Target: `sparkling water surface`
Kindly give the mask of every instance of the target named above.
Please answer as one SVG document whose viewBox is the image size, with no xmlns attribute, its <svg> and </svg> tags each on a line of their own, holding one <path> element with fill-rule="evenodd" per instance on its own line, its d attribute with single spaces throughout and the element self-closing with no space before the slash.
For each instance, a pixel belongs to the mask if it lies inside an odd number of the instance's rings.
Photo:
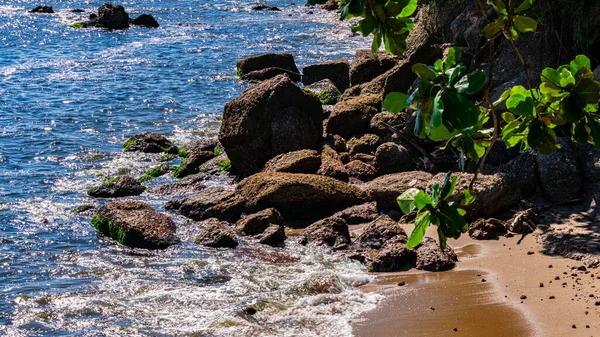
<svg viewBox="0 0 600 337">
<path fill-rule="evenodd" d="M 284 249 L 271 248 L 246 240 L 235 250 L 206 249 L 193 244 L 195 225 L 182 217 L 174 216 L 182 243 L 162 251 L 130 250 L 98 236 L 89 222 L 91 216 L 69 212 L 82 203 L 100 206 L 106 201 L 87 198 L 86 190 L 102 182 L 100 175 L 130 174 L 136 177 L 157 164 L 159 155 L 123 154 L 122 143 L 128 137 L 145 130 L 165 134 L 178 145 L 217 134 L 223 106 L 249 86 L 236 80 L 235 63 L 239 58 L 259 53 L 287 51 L 293 53 L 299 66 L 345 57 L 352 59 L 355 49 L 368 47 L 370 41 L 351 34 L 346 23 L 337 22 L 335 14 L 283 0 L 270 1 L 282 12 L 249 11 L 253 2 L 230 0 L 183 1 L 167 0 L 121 2 L 132 16 L 151 12 L 162 26 L 157 29 L 133 28 L 122 31 L 69 28 L 69 24 L 83 20 L 104 2 L 55 0 L 44 4 L 52 5 L 57 14 L 30 14 L 26 11 L 40 4 L 36 1 L 2 1 L 0 6 L 0 336 L 351 336 L 349 319 L 375 306 L 379 296 L 360 292 L 355 286 L 371 280 L 362 266 L 320 249 L 298 246 L 291 238 Z M 137 198 L 146 201 L 159 210 L 167 199 L 144 194 Z M 260 310 L 256 315 L 247 315 L 242 309 L 250 305 Z M 152 186 L 173 180 L 165 177 L 148 183 Z M 85 13 L 71 13 L 74 8 L 85 9 Z M 215 180 L 214 187 L 229 183 Z"/>
</svg>

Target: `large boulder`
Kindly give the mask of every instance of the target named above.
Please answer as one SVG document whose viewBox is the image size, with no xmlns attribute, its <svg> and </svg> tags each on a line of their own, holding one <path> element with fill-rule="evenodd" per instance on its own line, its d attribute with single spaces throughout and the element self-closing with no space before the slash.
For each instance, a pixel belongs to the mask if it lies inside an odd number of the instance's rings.
<svg viewBox="0 0 600 337">
<path fill-rule="evenodd" d="M 546 156 L 541 154 L 536 154 L 537 169 L 541 188 L 545 198 L 552 202 L 556 203 L 568 201 L 575 199 L 579 196 L 582 188 L 582 175 L 578 166 L 577 159 L 577 155 L 575 152 L 575 146 L 569 144 L 564 141 L 560 141 L 562 148 L 551 155 Z"/>
<path fill-rule="evenodd" d="M 239 60 L 237 63 L 238 74 L 240 77 L 251 72 L 268 68 L 281 68 L 296 73 L 300 73 L 295 63 L 293 55 L 288 53 L 268 53 L 249 57 Z"/>
<path fill-rule="evenodd" d="M 270 67 L 268 68 L 262 69 L 249 72 L 241 76 L 241 80 L 251 82 L 259 82 L 270 79 L 279 75 L 285 74 L 294 82 L 299 82 L 301 79 L 301 75 L 298 73 L 290 70 L 277 67 Z"/>
<path fill-rule="evenodd" d="M 136 18 L 131 21 L 131 24 L 138 26 L 149 28 L 158 28 L 159 24 L 153 16 L 149 14 L 142 14 Z"/>
<path fill-rule="evenodd" d="M 425 238 L 421 244 L 416 248 L 416 268 L 420 270 L 433 271 L 435 272 L 440 271 L 446 271 L 454 268 L 458 260 L 457 256 L 452 248 L 448 245 L 442 252 L 440 245 L 433 239 L 429 238 Z"/>
<path fill-rule="evenodd" d="M 125 246 L 151 249 L 160 248 L 165 248 L 177 242 L 175 235 L 176 226 L 174 222 L 167 216 L 154 210 L 151 206 L 144 202 L 128 200 L 116 201 L 105 204 L 92 219 L 92 223 L 97 230 L 105 235 L 110 237 Z"/>
<path fill-rule="evenodd" d="M 368 82 L 397 65 L 401 58 L 397 56 L 391 55 L 383 51 L 378 52 L 374 54 L 369 50 L 357 50 L 354 61 L 350 64 L 349 73 L 350 82 L 353 86 Z"/>
<path fill-rule="evenodd" d="M 283 173 L 273 173 L 269 172 L 256 174 L 245 179 L 238 184 L 237 192 L 247 199 L 249 207 L 258 210 L 274 207 L 286 218 L 289 214 L 292 218 L 302 218 L 316 216 L 326 216 L 350 206 L 364 203 L 366 199 L 366 193 L 358 188 L 335 179 L 318 175 Z"/>
<path fill-rule="evenodd" d="M 409 171 L 415 168 L 415 164 L 412 159 L 409 151 L 404 146 L 391 142 L 382 144 L 378 147 L 375 153 L 375 165 L 379 175 L 389 174 Z"/>
<path fill-rule="evenodd" d="M 301 173 L 307 173 L 312 174 L 316 173 L 321 165 L 321 158 L 316 150 L 300 150 L 278 155 L 267 162 L 262 170 L 265 172 L 278 172 Z"/>
<path fill-rule="evenodd" d="M 160 153 L 162 152 L 170 154 L 178 154 L 178 148 L 169 140 L 164 136 L 156 133 L 150 132 L 146 132 L 133 136 L 124 143 L 123 152 L 135 152 L 156 153 Z"/>
<path fill-rule="evenodd" d="M 354 97 L 344 101 L 339 102 L 335 107 L 326 123 L 325 127 L 326 133 L 339 135 L 345 138 L 349 138 L 356 134 L 364 134 L 369 132 L 370 122 L 375 115 L 381 111 L 381 97 L 377 95 L 364 95 L 362 96 Z"/>
<path fill-rule="evenodd" d="M 350 235 L 347 223 L 342 218 L 336 217 L 330 217 L 318 221 L 312 224 L 305 229 L 300 236 L 299 242 L 304 245 L 309 244 L 309 243 L 316 246 L 323 246 L 323 245 L 331 247 L 336 250 L 347 249 L 350 243 Z"/>
<path fill-rule="evenodd" d="M 146 189 L 143 185 L 134 178 L 130 176 L 120 176 L 115 178 L 110 179 L 106 182 L 101 185 L 91 189 L 87 191 L 87 194 L 92 197 L 105 198 L 113 198 L 129 196 L 136 196 L 142 194 Z"/>
<path fill-rule="evenodd" d="M 396 198 L 405 191 L 410 188 L 415 188 L 424 190 L 428 187 L 433 176 L 432 174 L 422 171 L 413 171 L 409 172 L 404 172 L 386 175 L 377 178 L 370 182 L 367 188 L 367 191 L 371 200 L 376 201 L 379 209 L 384 210 L 393 210 L 398 209 Z"/>
<path fill-rule="evenodd" d="M 112 29 L 123 29 L 129 27 L 129 15 L 121 5 L 115 5 L 108 3 L 106 3 L 99 8 L 97 20 L 99 25 L 105 28 Z"/>
<path fill-rule="evenodd" d="M 336 87 L 340 92 L 344 92 L 348 88 L 350 83 L 349 76 L 349 62 L 345 58 L 333 61 L 310 65 L 303 68 L 302 81 L 303 85 L 309 85 L 328 78 Z"/>
<path fill-rule="evenodd" d="M 187 217 L 196 220 L 203 220 L 214 217 L 220 220 L 234 222 L 238 220 L 245 209 L 245 199 L 232 191 L 217 188 L 203 190 L 189 197 L 184 198 L 174 199 L 166 203 L 164 207 L 168 210 L 175 210 Z"/>
<path fill-rule="evenodd" d="M 244 176 L 260 171 L 268 160 L 279 154 L 304 149 L 315 149 L 322 134 L 323 112 L 321 104 L 316 96 L 299 88 L 285 75 L 280 75 L 245 90 L 239 97 L 228 103 L 225 107 L 219 136 L 219 140 L 225 150 L 233 168 L 240 174 Z"/>
<path fill-rule="evenodd" d="M 387 215 L 382 215 L 367 225 L 363 232 L 357 240 L 357 242 L 361 248 L 380 249 L 390 240 L 400 235 L 402 241 L 406 242 L 407 238 L 406 232 L 404 230 L 399 224 Z"/>
<path fill-rule="evenodd" d="M 215 218 L 211 218 L 203 222 L 203 226 L 200 232 L 194 242 L 197 244 L 208 247 L 217 248 L 233 248 L 238 246 L 238 241 L 233 231 L 228 226 L 229 224 L 225 221 L 221 221 Z"/>
<path fill-rule="evenodd" d="M 341 95 L 340 91 L 337 88 L 329 79 L 325 79 L 305 86 L 305 90 L 308 90 L 314 93 L 319 99 L 323 105 L 332 105 L 337 103 L 338 99 Z"/>
</svg>

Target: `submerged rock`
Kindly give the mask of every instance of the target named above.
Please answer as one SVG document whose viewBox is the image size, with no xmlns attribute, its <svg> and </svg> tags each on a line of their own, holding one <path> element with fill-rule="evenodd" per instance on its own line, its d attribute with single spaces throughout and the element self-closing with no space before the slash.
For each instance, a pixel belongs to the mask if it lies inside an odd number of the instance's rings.
<svg viewBox="0 0 600 337">
<path fill-rule="evenodd" d="M 237 221 L 242 213 L 245 209 L 245 199 L 232 191 L 217 188 L 203 190 L 189 197 L 176 199 L 167 202 L 164 207 L 168 210 L 176 210 L 185 216 L 195 220 L 202 220 L 210 218 L 216 218 L 220 220 L 233 222 Z"/>
<path fill-rule="evenodd" d="M 416 268 L 420 270 L 433 271 L 446 271 L 454 268 L 458 259 L 453 249 L 449 245 L 442 251 L 438 243 L 433 239 L 429 238 L 425 238 L 421 244 L 416 250 L 417 259 L 416 260 Z"/>
<path fill-rule="evenodd" d="M 48 6 L 47 5 L 43 6 L 38 6 L 34 8 L 29 11 L 31 13 L 43 13 L 50 14 L 55 13 L 52 6 Z"/>
<path fill-rule="evenodd" d="M 121 244 L 130 247 L 155 249 L 158 248 L 165 248 L 177 242 L 175 235 L 176 226 L 174 222 L 167 216 L 154 210 L 151 206 L 144 202 L 128 200 L 115 201 L 105 204 L 92 219 L 92 223 L 98 231 L 115 240 Z"/>
<path fill-rule="evenodd" d="M 347 249 L 350 243 L 350 236 L 347 223 L 341 218 L 337 217 L 329 217 L 316 222 L 307 227 L 300 236 L 299 242 L 304 245 L 311 244 L 317 246 L 325 245 L 331 247 L 336 250 Z"/>
<path fill-rule="evenodd" d="M 141 194 L 147 189 L 142 185 L 134 178 L 130 176 L 120 176 L 115 178 L 110 179 L 106 182 L 101 185 L 94 188 L 88 190 L 87 194 L 92 197 L 107 198 L 113 198 L 129 196 L 136 196 Z"/>
<path fill-rule="evenodd" d="M 278 7 L 264 4 L 259 4 L 251 7 L 251 10 L 260 11 L 260 10 L 273 11 L 282 11 Z"/>
<path fill-rule="evenodd" d="M 224 221 L 220 221 L 215 218 L 211 218 L 203 222 L 203 228 L 193 243 L 208 247 L 217 248 L 233 248 L 238 246 L 238 241 L 233 231 L 228 228 L 228 223 Z"/>
<path fill-rule="evenodd" d="M 123 151 L 126 152 L 133 152 L 158 153 L 164 152 L 170 154 L 177 154 L 178 150 L 176 146 L 169 140 L 164 136 L 156 133 L 150 132 L 145 132 L 134 136 L 128 139 L 124 144 Z"/>
</svg>

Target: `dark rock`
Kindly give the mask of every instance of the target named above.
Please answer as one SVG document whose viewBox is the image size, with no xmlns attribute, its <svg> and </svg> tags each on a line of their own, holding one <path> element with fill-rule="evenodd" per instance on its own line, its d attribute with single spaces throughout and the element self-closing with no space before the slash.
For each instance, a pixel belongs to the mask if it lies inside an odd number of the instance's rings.
<svg viewBox="0 0 600 337">
<path fill-rule="evenodd" d="M 233 231 L 228 228 L 228 223 L 215 218 L 211 218 L 203 222 L 203 228 L 193 243 L 208 247 L 217 248 L 233 248 L 238 246 L 238 241 Z"/>
<path fill-rule="evenodd" d="M 345 59 L 340 59 L 334 61 L 326 62 L 307 66 L 303 68 L 302 83 L 306 86 L 320 81 L 326 79 L 330 80 L 341 93 L 348 88 L 350 83 L 349 78 L 349 62 Z"/>
<path fill-rule="evenodd" d="M 350 158 L 351 161 L 356 160 L 361 161 L 370 165 L 372 165 L 375 159 L 375 156 L 370 154 L 361 153 L 357 153 L 353 155 Z"/>
<path fill-rule="evenodd" d="M 178 155 L 182 157 L 187 157 L 191 153 L 195 152 L 208 151 L 212 152 L 216 154 L 221 151 L 220 145 L 217 138 L 209 138 L 205 139 L 195 140 L 184 146 L 179 149 Z"/>
<path fill-rule="evenodd" d="M 374 220 L 378 217 L 378 213 L 376 205 L 374 202 L 370 202 L 359 205 L 353 206 L 338 212 L 331 217 L 337 217 L 341 218 L 346 221 L 346 223 L 350 225 L 361 224 L 370 222 Z"/>
<path fill-rule="evenodd" d="M 583 173 L 583 187 L 586 195 L 594 201 L 597 209 L 600 205 L 600 151 L 593 149 L 586 153 L 583 157 L 582 169 Z"/>
<path fill-rule="evenodd" d="M 120 244 L 131 247 L 155 249 L 156 248 L 165 248 L 177 242 L 175 235 L 176 225 L 170 218 L 163 214 L 156 211 L 145 202 L 128 200 L 116 201 L 105 204 L 92 219 L 92 223 L 97 230 L 119 242 Z"/>
<path fill-rule="evenodd" d="M 266 68 L 249 72 L 241 76 L 241 80 L 251 82 L 259 82 L 270 79 L 279 75 L 286 74 L 294 82 L 298 82 L 301 80 L 301 76 L 299 73 L 286 69 L 275 67 Z"/>
<path fill-rule="evenodd" d="M 38 6 L 28 11 L 31 13 L 41 13 L 50 14 L 55 13 L 52 6 Z"/>
<path fill-rule="evenodd" d="M 398 240 L 406 243 L 407 239 L 406 233 L 398 223 L 386 215 L 382 215 L 367 225 L 363 232 L 357 240 L 358 245 L 362 248 L 380 249 L 390 240 L 398 236 Z"/>
<path fill-rule="evenodd" d="M 125 10 L 122 5 L 115 5 L 108 3 L 106 3 L 100 7 L 98 11 L 98 25 L 105 28 L 110 29 L 123 29 L 129 27 L 129 18 L 128 14 Z"/>
<path fill-rule="evenodd" d="M 70 213 L 75 214 L 92 214 L 97 212 L 97 207 L 93 205 L 88 205 L 84 204 L 76 207 L 70 211 Z"/>
<path fill-rule="evenodd" d="M 377 169 L 377 173 L 380 175 L 403 172 L 413 170 L 416 166 L 412 159 L 409 151 L 403 146 L 390 142 L 380 145 L 377 149 L 375 155 L 375 165 Z"/>
<path fill-rule="evenodd" d="M 258 11 L 262 10 L 271 11 L 280 11 L 282 10 L 277 7 L 264 4 L 259 4 L 251 7 L 251 10 L 255 10 Z"/>
<path fill-rule="evenodd" d="M 245 199 L 232 191 L 216 188 L 218 189 L 206 189 L 186 198 L 174 199 L 166 203 L 164 207 L 168 210 L 176 210 L 185 216 L 195 220 L 202 220 L 215 217 L 220 220 L 234 222 L 238 220 L 241 214 L 245 209 Z"/>
<path fill-rule="evenodd" d="M 350 242 L 350 236 L 347 223 L 341 218 L 333 217 L 329 217 L 316 222 L 307 227 L 300 236 L 299 242 L 304 245 L 311 244 L 317 246 L 326 245 L 336 250 L 347 249 Z"/>
<path fill-rule="evenodd" d="M 537 169 L 541 187 L 544 194 L 545 198 L 552 202 L 556 203 L 574 200 L 579 196 L 582 189 L 582 175 L 578 166 L 576 153 L 573 145 L 569 144 L 565 141 L 559 139 L 559 144 L 563 147 L 551 155 L 536 154 Z"/>
<path fill-rule="evenodd" d="M 347 147 L 351 156 L 358 153 L 373 154 L 377 149 L 381 142 L 380 138 L 376 135 L 372 134 L 365 134 L 363 135 L 358 135 L 350 139 L 347 143 Z"/>
<path fill-rule="evenodd" d="M 239 60 L 237 64 L 238 73 L 240 77 L 250 72 L 274 67 L 277 68 L 282 68 L 295 73 L 300 73 L 295 63 L 293 55 L 288 53 L 283 53 L 279 54 L 275 53 L 269 53 L 252 56 Z"/>
<path fill-rule="evenodd" d="M 406 247 L 406 242 L 405 237 L 398 235 L 388 241 L 378 253 L 374 260 L 370 264 L 368 270 L 374 272 L 390 272 L 399 271 L 411 264 L 415 262 L 415 256 L 414 251 L 408 250 Z"/>
<path fill-rule="evenodd" d="M 314 93 L 319 99 L 323 105 L 330 105 L 338 103 L 338 99 L 341 95 L 340 91 L 336 87 L 328 78 L 323 80 L 319 81 L 309 85 L 305 86 L 305 89 L 310 91 Z"/>
<path fill-rule="evenodd" d="M 187 176 L 176 183 L 171 184 L 167 184 L 154 187 L 148 190 L 148 193 L 156 195 L 180 195 L 198 191 L 202 190 L 206 188 L 205 183 L 211 176 L 206 173 L 200 173 L 196 174 Z"/>
<path fill-rule="evenodd" d="M 399 208 L 395 199 L 409 188 L 415 188 L 424 190 L 428 187 L 433 176 L 429 173 L 422 171 L 413 171 L 411 172 L 404 172 L 386 175 L 380 177 L 375 179 L 369 183 L 367 190 L 371 200 L 376 201 L 379 209 L 384 210 L 395 210 Z"/>
<path fill-rule="evenodd" d="M 245 235 L 256 235 L 262 233 L 271 225 L 283 225 L 283 220 L 280 214 L 275 208 L 269 208 L 262 211 L 249 215 L 244 218 L 237 221 L 236 226 L 236 231 Z"/>
<path fill-rule="evenodd" d="M 158 28 L 159 24 L 152 15 L 148 14 L 142 14 L 136 18 L 131 21 L 131 24 L 138 26 L 139 26 L 150 28 Z"/>
<path fill-rule="evenodd" d="M 233 167 L 240 175 L 246 176 L 259 171 L 268 160 L 279 154 L 304 149 L 315 149 L 322 134 L 323 111 L 320 102 L 315 96 L 300 89 L 285 75 L 280 75 L 272 79 L 265 81 L 246 90 L 237 98 L 230 102 L 225 107 L 218 141 L 223 145 Z"/>
<path fill-rule="evenodd" d="M 600 66 L 597 66 L 594 70 L 593 72 L 595 80 L 598 81 L 600 81 Z"/>
<path fill-rule="evenodd" d="M 217 175 L 222 174 L 229 175 L 233 169 L 231 169 L 228 171 L 224 169 L 225 164 L 229 162 L 230 163 L 229 159 L 225 153 L 211 159 L 207 161 L 200 166 L 199 171 L 207 173 L 211 175 Z"/>
<path fill-rule="evenodd" d="M 353 86 L 368 82 L 369 82 L 378 76 L 393 68 L 400 61 L 400 57 L 391 55 L 383 51 L 372 54 L 370 50 L 357 50 L 354 61 L 350 64 L 349 73 L 350 82 Z"/>
<path fill-rule="evenodd" d="M 318 174 L 324 176 L 333 178 L 341 181 L 348 182 L 349 180 L 348 174 L 343 163 L 336 157 L 329 155 L 331 154 L 323 153 L 321 155 L 321 165 L 317 173 Z"/>
<path fill-rule="evenodd" d="M 71 12 L 74 13 L 83 13 L 86 11 L 82 9 L 72 9 Z"/>
<path fill-rule="evenodd" d="M 347 139 L 356 134 L 364 134 L 368 132 L 370 128 L 370 121 L 375 115 L 381 111 L 381 97 L 377 95 L 362 95 L 364 96 L 354 97 L 338 103 L 334 108 L 329 118 L 326 122 L 325 129 L 327 133 L 339 135 Z"/>
<path fill-rule="evenodd" d="M 283 225 L 277 225 L 273 224 L 266 228 L 264 232 L 258 236 L 259 241 L 260 243 L 272 246 L 279 246 L 283 244 L 287 237 L 286 237 Z"/>
<path fill-rule="evenodd" d="M 491 165 L 496 166 L 506 164 L 520 155 L 520 151 L 518 146 L 513 147 L 508 150 L 504 142 L 495 142 L 493 148 L 490 152 L 486 160 L 485 165 Z"/>
<path fill-rule="evenodd" d="M 376 175 L 376 170 L 373 166 L 358 160 L 354 160 L 349 162 L 349 163 L 345 165 L 346 172 L 347 172 L 349 177 L 355 178 L 364 181 L 368 181 L 373 179 Z"/>
<path fill-rule="evenodd" d="M 328 1 L 324 4 L 319 6 L 319 8 L 329 11 L 335 11 L 339 9 L 339 5 L 337 0 L 326 0 Z"/>
<path fill-rule="evenodd" d="M 120 176 L 113 180 L 110 180 L 97 187 L 88 190 L 87 194 L 92 197 L 107 198 L 112 198 L 130 196 L 136 196 L 141 194 L 147 189 L 142 185 L 134 178 L 130 176 Z"/>
<path fill-rule="evenodd" d="M 215 157 L 214 151 L 194 151 L 189 154 L 180 164 L 175 170 L 173 174 L 173 178 L 182 178 L 194 174 L 199 173 L 201 165 L 211 159 Z"/>
<path fill-rule="evenodd" d="M 389 112 L 380 112 L 373 117 L 370 122 L 370 128 L 371 132 L 383 138 L 384 138 L 394 133 L 386 124 L 399 130 L 403 129 L 406 123 L 406 117 L 404 113 L 398 113 L 394 114 Z"/>
<path fill-rule="evenodd" d="M 442 251 L 438 243 L 434 240 L 430 238 L 425 238 L 422 242 L 416 249 L 416 268 L 420 270 L 433 271 L 435 272 L 440 271 L 446 271 L 454 268 L 458 259 L 453 249 L 449 245 Z"/>
<path fill-rule="evenodd" d="M 316 173 L 321 165 L 321 158 L 316 150 L 300 150 L 278 155 L 267 162 L 263 168 L 263 172 L 278 172 L 301 173 L 307 173 L 312 174 Z"/>
<path fill-rule="evenodd" d="M 335 179 L 318 175 L 270 172 L 256 174 L 245 179 L 238 184 L 237 191 L 248 200 L 248 207 L 258 210 L 273 207 L 280 211 L 287 220 L 288 215 L 293 218 L 302 218 L 317 215 L 327 216 L 350 206 L 364 203 L 366 199 L 366 193 L 358 188 L 347 184 Z"/>
<path fill-rule="evenodd" d="M 178 148 L 169 140 L 165 136 L 155 133 L 149 132 L 145 132 L 134 136 L 128 139 L 124 144 L 124 152 L 133 152 L 158 153 L 164 152 L 170 154 L 178 154 Z"/>
<path fill-rule="evenodd" d="M 468 232 L 470 237 L 477 240 L 483 240 L 496 239 L 498 236 L 498 232 L 503 234 L 507 232 L 504 222 L 494 218 L 485 219 L 481 218 L 474 222 L 470 223 Z"/>
</svg>

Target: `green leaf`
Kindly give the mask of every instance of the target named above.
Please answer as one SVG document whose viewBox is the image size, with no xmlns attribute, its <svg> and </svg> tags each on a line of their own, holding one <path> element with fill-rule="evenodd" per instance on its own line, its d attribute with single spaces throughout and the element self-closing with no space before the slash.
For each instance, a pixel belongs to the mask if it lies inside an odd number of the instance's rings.
<svg viewBox="0 0 600 337">
<path fill-rule="evenodd" d="M 555 152 L 557 148 L 556 143 L 556 136 L 553 130 L 549 128 L 543 124 L 538 120 L 533 120 L 529 127 L 529 131 L 527 139 L 529 146 L 534 149 L 545 155 L 549 155 Z"/>
<path fill-rule="evenodd" d="M 414 198 L 414 199 L 413 203 L 418 211 L 422 211 L 424 209 L 428 206 L 432 206 L 433 204 L 431 199 L 430 196 L 426 193 L 424 191 L 420 190 Z"/>
<path fill-rule="evenodd" d="M 495 21 L 485 26 L 482 32 L 486 39 L 489 39 L 493 37 L 497 34 L 502 30 L 504 26 L 504 22 L 502 18 L 500 18 Z"/>
<path fill-rule="evenodd" d="M 551 82 L 542 82 L 540 86 L 540 92 L 545 95 L 552 97 L 559 98 L 565 95 L 565 92 L 558 86 Z"/>
<path fill-rule="evenodd" d="M 415 227 L 413 231 L 408 239 L 406 246 L 407 249 L 411 249 L 417 247 L 421 242 L 425 234 L 426 229 L 428 228 L 431 223 L 431 215 L 429 211 L 424 211 L 415 221 Z"/>
<path fill-rule="evenodd" d="M 474 94 L 481 90 L 484 86 L 486 81 L 486 77 L 484 72 L 480 70 L 476 70 L 476 71 L 463 77 L 459 80 L 455 86 L 459 94 Z"/>
<path fill-rule="evenodd" d="M 516 86 L 510 89 L 510 97 L 507 99 L 506 104 L 507 108 L 513 113 L 517 115 L 524 116 L 534 116 L 535 113 L 533 99 L 532 99 L 530 91 L 522 86 Z"/>
<path fill-rule="evenodd" d="M 501 114 L 501 118 L 507 123 L 510 123 L 514 121 L 516 117 L 512 113 L 508 112 L 505 112 Z"/>
<path fill-rule="evenodd" d="M 520 13 L 526 10 L 530 9 L 533 4 L 534 0 L 524 0 L 522 4 L 514 10 L 514 12 L 515 14 Z"/>
<path fill-rule="evenodd" d="M 572 139 L 575 143 L 584 144 L 588 142 L 588 133 L 586 129 L 586 124 L 583 120 L 579 122 L 575 123 L 572 126 Z"/>
<path fill-rule="evenodd" d="M 449 131 L 460 130 L 473 126 L 477 123 L 479 115 L 479 110 L 471 100 L 462 94 L 456 94 L 449 92 L 442 96 L 442 100 L 444 105 L 444 110 L 443 123 Z"/>
<path fill-rule="evenodd" d="M 422 63 L 417 63 L 412 66 L 412 71 L 416 74 L 422 79 L 420 80 L 432 81 L 438 76 L 434 70 L 430 68 L 426 65 Z"/>
<path fill-rule="evenodd" d="M 560 81 L 560 86 L 564 87 L 573 86 L 575 85 L 576 81 L 572 73 L 568 69 L 564 68 L 560 71 L 561 78 Z"/>
<path fill-rule="evenodd" d="M 459 48 L 455 47 L 451 47 L 448 51 L 446 57 L 444 61 L 445 66 L 445 70 L 453 67 L 459 63 L 461 58 L 462 58 L 462 52 Z"/>
<path fill-rule="evenodd" d="M 439 209 L 439 213 L 440 222 L 444 224 L 448 227 L 448 230 L 443 232 L 449 237 L 458 238 L 463 231 L 464 227 L 467 222 L 462 215 L 458 212 L 456 208 L 446 206 Z"/>
<path fill-rule="evenodd" d="M 585 109 L 586 104 L 581 101 L 577 95 L 572 94 L 562 100 L 562 117 L 566 120 L 573 123 L 580 121 L 586 114 Z"/>
<path fill-rule="evenodd" d="M 514 21 L 515 28 L 519 31 L 523 33 L 530 32 L 534 32 L 537 28 L 537 21 L 529 17 L 525 16 L 516 15 L 515 17 L 514 15 Z"/>
<path fill-rule="evenodd" d="M 373 16 L 370 16 L 364 19 L 363 19 L 358 22 L 357 26 L 352 27 L 352 32 L 360 32 L 363 36 L 367 36 L 373 32 L 377 26 L 378 22 L 377 21 Z"/>
<path fill-rule="evenodd" d="M 525 129 L 527 125 L 519 120 L 515 120 L 503 127 L 502 134 L 502 139 L 505 143 L 508 149 L 516 145 L 523 139 L 524 135 L 522 134 Z"/>
<path fill-rule="evenodd" d="M 442 252 L 446 249 L 447 245 L 447 237 L 444 233 L 441 227 L 437 227 L 439 228 L 437 229 L 440 246 L 440 248 Z"/>
<path fill-rule="evenodd" d="M 434 63 L 434 69 L 438 71 L 439 72 L 443 72 L 444 70 L 443 60 L 439 59 Z"/>
<path fill-rule="evenodd" d="M 595 81 L 592 79 L 583 78 L 577 83 L 575 87 L 575 91 L 581 100 L 587 104 L 596 104 L 600 99 L 600 83 Z"/>
<path fill-rule="evenodd" d="M 406 108 L 406 102 L 409 97 L 408 95 L 403 93 L 397 92 L 390 92 L 385 98 L 382 105 L 383 109 L 389 112 L 394 113 L 398 113 Z"/>
<path fill-rule="evenodd" d="M 555 84 L 556 85 L 560 85 L 560 80 L 561 76 L 559 72 L 557 70 L 550 68 L 545 68 L 542 72 L 541 81 L 544 82 L 551 82 Z"/>
<path fill-rule="evenodd" d="M 476 193 L 472 190 L 468 190 L 468 189 L 460 192 L 459 197 L 461 201 L 460 206 L 462 207 L 467 206 L 474 202 L 476 198 Z"/>
<path fill-rule="evenodd" d="M 410 188 L 397 197 L 397 202 L 400 208 L 404 214 L 407 214 L 411 212 L 415 209 L 415 206 L 413 202 L 416 196 L 421 190 L 414 188 Z"/>
<path fill-rule="evenodd" d="M 588 120 L 588 125 L 590 129 L 590 137 L 592 140 L 596 149 L 600 151 L 600 122 L 595 118 L 590 117 L 590 118 L 586 119 Z"/>
<path fill-rule="evenodd" d="M 406 5 L 402 11 L 397 17 L 403 18 L 411 16 L 416 10 L 417 8 L 417 0 L 410 0 L 407 5 Z"/>
<path fill-rule="evenodd" d="M 442 118 L 444 110 L 444 105 L 441 98 L 442 93 L 440 90 L 436 95 L 434 99 L 433 108 L 433 112 L 431 118 L 430 124 L 430 128 L 432 129 L 441 125 L 442 123 Z"/>
<path fill-rule="evenodd" d="M 575 76 L 583 69 L 591 70 L 591 63 L 589 59 L 584 55 L 578 55 L 570 64 L 571 73 Z"/>
<path fill-rule="evenodd" d="M 371 53 L 376 53 L 380 48 L 382 39 L 379 27 L 373 31 L 373 39 L 371 47 Z"/>
</svg>

